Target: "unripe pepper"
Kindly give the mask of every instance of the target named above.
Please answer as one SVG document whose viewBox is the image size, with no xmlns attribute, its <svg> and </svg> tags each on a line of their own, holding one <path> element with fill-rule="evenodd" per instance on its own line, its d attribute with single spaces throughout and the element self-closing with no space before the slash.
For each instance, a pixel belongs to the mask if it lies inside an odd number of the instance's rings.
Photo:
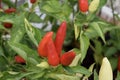
<svg viewBox="0 0 120 80">
<path fill-rule="evenodd" d="M 43 68 L 47 68 L 45 69 L 49 68 L 49 66 L 48 62 L 45 61 L 41 62 L 42 63 L 35 65 L 38 67 Z"/>
<path fill-rule="evenodd" d="M 15 55 L 15 59 L 16 63 L 25 63 L 25 61 L 21 56 L 17 55 L 16 57 Z"/>
<path fill-rule="evenodd" d="M 82 12 L 87 12 L 88 10 L 88 0 L 79 0 L 79 10 Z"/>
<path fill-rule="evenodd" d="M 46 46 L 53 34 L 52 30 L 51 32 L 46 33 L 42 40 L 40 42 L 38 46 L 38 52 L 41 57 L 47 57 L 48 53 L 47 55 L 47 46 Z"/>
<path fill-rule="evenodd" d="M 119 73 L 120 71 L 120 55 L 118 58 L 118 66 L 117 66 Z"/>
<path fill-rule="evenodd" d="M 113 80 L 113 73 L 111 65 L 108 59 L 106 58 L 108 57 L 104 57 L 102 61 L 102 63 L 101 67 L 99 71 L 99 80 Z"/>
<path fill-rule="evenodd" d="M 64 22 L 62 22 L 56 34 L 56 35 L 54 43 L 58 54 L 58 56 L 60 56 L 62 48 L 66 35 L 67 24 L 64 20 Z"/>
<path fill-rule="evenodd" d="M 99 5 L 100 1 L 101 0 L 94 0 L 90 3 L 89 7 L 89 11 L 90 13 L 94 13 L 97 9 Z"/>
<path fill-rule="evenodd" d="M 30 0 L 30 1 L 33 5 L 37 0 Z"/>
<path fill-rule="evenodd" d="M 52 38 L 51 38 L 48 43 L 47 46 L 48 58 L 48 62 L 51 66 L 55 66 L 59 65 L 60 60 L 57 52 L 53 41 Z"/>
<path fill-rule="evenodd" d="M 16 12 L 16 9 L 14 8 L 10 8 L 3 11 L 8 14 Z"/>
<path fill-rule="evenodd" d="M 3 26 L 6 28 L 12 28 L 13 24 L 9 22 L 3 22 Z"/>
<path fill-rule="evenodd" d="M 64 53 L 60 58 L 61 64 L 65 66 L 67 66 L 71 64 L 76 55 L 75 52 L 71 51 Z"/>
</svg>

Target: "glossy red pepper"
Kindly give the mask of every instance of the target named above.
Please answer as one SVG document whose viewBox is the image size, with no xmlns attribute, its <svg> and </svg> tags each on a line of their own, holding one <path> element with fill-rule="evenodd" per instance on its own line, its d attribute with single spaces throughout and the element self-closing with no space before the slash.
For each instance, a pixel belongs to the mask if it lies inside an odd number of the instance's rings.
<svg viewBox="0 0 120 80">
<path fill-rule="evenodd" d="M 16 63 L 25 63 L 25 61 L 21 56 L 17 55 L 16 57 L 15 55 L 15 59 Z"/>
<path fill-rule="evenodd" d="M 79 0 L 79 10 L 82 12 L 87 12 L 89 7 L 88 2 L 88 0 Z"/>
<path fill-rule="evenodd" d="M 47 55 L 47 47 L 46 46 L 50 39 L 51 37 L 52 39 L 53 32 L 52 31 L 47 33 L 46 33 L 42 40 L 40 42 L 38 46 L 38 52 L 41 57 L 47 57 L 48 53 Z"/>
<path fill-rule="evenodd" d="M 6 28 L 12 28 L 13 24 L 9 22 L 3 22 L 3 26 Z"/>
<path fill-rule="evenodd" d="M 64 20 L 64 23 L 63 21 L 59 28 L 56 34 L 55 41 L 54 42 L 58 55 L 60 56 L 62 48 L 66 35 L 67 24 Z"/>
<path fill-rule="evenodd" d="M 37 0 L 30 0 L 30 1 L 33 5 Z"/>
<path fill-rule="evenodd" d="M 75 52 L 71 51 L 64 53 L 60 58 L 61 63 L 63 66 L 67 66 L 71 64 L 76 55 Z"/>
<path fill-rule="evenodd" d="M 120 71 L 120 55 L 118 58 L 118 68 L 117 66 L 119 73 Z"/>
<path fill-rule="evenodd" d="M 3 11 L 8 14 L 16 12 L 16 9 L 14 8 L 10 8 Z"/>
<path fill-rule="evenodd" d="M 55 66 L 59 65 L 60 61 L 59 57 L 56 50 L 54 43 L 52 39 L 53 38 L 51 38 L 48 43 L 47 45 L 48 59 L 48 63 L 53 66 Z"/>
</svg>

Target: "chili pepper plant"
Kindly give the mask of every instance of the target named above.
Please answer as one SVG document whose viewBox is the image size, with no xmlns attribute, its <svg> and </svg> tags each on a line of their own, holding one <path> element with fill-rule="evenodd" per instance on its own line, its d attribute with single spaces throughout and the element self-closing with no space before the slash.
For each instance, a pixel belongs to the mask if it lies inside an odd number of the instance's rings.
<svg viewBox="0 0 120 80">
<path fill-rule="evenodd" d="M 100 18 L 99 15 L 101 8 L 106 4 L 107 0 L 27 0 L 23 3 L 17 7 L 18 1 L 19 0 L 15 0 L 15 2 L 8 0 L 0 0 L 0 80 L 99 80 L 108 80 L 106 79 L 113 80 L 120 80 L 120 72 L 119 74 L 120 68 L 120 26 L 113 23 L 108 22 Z M 115 14 L 115 19 L 119 21 L 119 17 Z M 35 24 L 39 24 L 37 28 Z M 37 9 L 38 12 L 36 12 L 36 7 Z M 50 28 L 48 31 L 48 27 Z"/>
</svg>

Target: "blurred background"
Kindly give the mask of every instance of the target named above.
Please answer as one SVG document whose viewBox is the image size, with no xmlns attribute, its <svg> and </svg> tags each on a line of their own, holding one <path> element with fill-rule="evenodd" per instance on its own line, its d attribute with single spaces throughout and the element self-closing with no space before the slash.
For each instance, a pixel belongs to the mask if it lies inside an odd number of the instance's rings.
<svg viewBox="0 0 120 80">
<path fill-rule="evenodd" d="M 120 21 L 118 21 L 114 19 L 116 17 L 114 16 L 113 18 L 113 15 L 116 15 L 117 18 L 120 18 L 120 0 L 107 0 L 107 1 L 106 5 L 102 7 L 102 8 L 98 14 L 98 16 L 99 16 L 103 19 L 109 22 L 116 23 L 116 24 L 120 24 Z M 29 7 L 31 7 L 31 2 L 30 4 L 29 0 L 18 0 L 17 6 L 21 5 L 22 3 L 27 2 L 29 3 Z M 33 25 L 39 28 L 40 28 L 44 25 L 41 23 L 33 23 Z M 39 10 L 39 7 L 36 7 L 35 11 L 37 15 L 40 15 L 41 14 Z M 46 27 L 45 31 L 46 30 L 47 31 L 48 29 L 48 32 L 51 28 L 52 27 L 50 23 L 48 21 L 48 25 L 50 26 Z M 44 19 L 45 18 L 45 14 L 44 16 L 43 14 L 41 18 Z M 13 2 L 15 2 L 15 0 L 10 0 Z M 4 5 L 6 4 L 1 4 Z M 76 6 L 75 8 L 77 8 Z"/>
</svg>

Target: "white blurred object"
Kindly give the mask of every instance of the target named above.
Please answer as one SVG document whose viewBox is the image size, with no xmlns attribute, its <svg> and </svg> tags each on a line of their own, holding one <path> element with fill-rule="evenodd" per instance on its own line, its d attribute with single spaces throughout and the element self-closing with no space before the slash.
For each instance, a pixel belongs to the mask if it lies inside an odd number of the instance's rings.
<svg viewBox="0 0 120 80">
<path fill-rule="evenodd" d="M 2 35 L 2 39 L 4 40 L 8 40 L 12 37 L 8 34 L 4 35 Z"/>
<path fill-rule="evenodd" d="M 112 9 L 106 6 L 103 6 L 101 10 L 101 14 L 100 15 L 101 17 L 109 22 L 113 19 Z"/>
<path fill-rule="evenodd" d="M 120 0 L 112 0 L 113 4 L 113 6 L 114 10 L 120 14 Z M 110 8 L 111 8 L 111 2 L 112 1 L 108 0 L 106 6 Z"/>
<path fill-rule="evenodd" d="M 106 6 L 103 6 L 101 10 L 101 12 L 100 17 L 104 19 L 109 22 L 113 22 L 113 16 L 112 9 Z M 120 15 L 118 11 L 114 11 L 114 14 L 118 14 L 119 18 L 120 16 Z"/>
</svg>

